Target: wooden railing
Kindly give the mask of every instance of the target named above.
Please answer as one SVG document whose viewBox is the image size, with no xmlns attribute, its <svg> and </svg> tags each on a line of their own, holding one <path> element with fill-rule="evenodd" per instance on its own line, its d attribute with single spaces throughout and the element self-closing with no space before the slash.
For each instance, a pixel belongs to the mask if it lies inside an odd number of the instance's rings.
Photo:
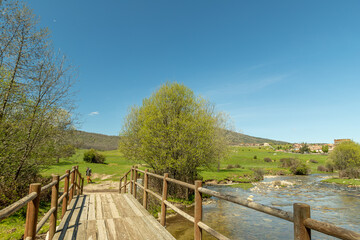
<svg viewBox="0 0 360 240">
<path fill-rule="evenodd" d="M 294 227 L 294 239 L 299 240 L 307 240 L 311 239 L 311 229 L 341 239 L 352 240 L 360 240 L 360 233 L 345 229 L 332 224 L 316 220 L 311 218 L 310 209 L 309 205 L 302 203 L 293 203 L 293 212 L 289 212 L 276 208 L 268 206 L 235 196 L 231 195 L 223 194 L 202 187 L 202 181 L 195 181 L 195 185 L 183 182 L 175 179 L 169 178 L 167 173 L 162 176 L 157 174 L 151 173 L 147 170 L 143 171 L 133 167 L 120 179 L 119 193 L 123 193 L 127 192 L 127 185 L 130 185 L 130 192 L 136 199 L 137 191 L 137 187 L 143 188 L 143 206 L 147 209 L 148 193 L 152 194 L 156 198 L 161 202 L 161 213 L 160 222 L 164 227 L 166 223 L 166 208 L 169 207 L 183 217 L 194 223 L 194 239 L 198 240 L 202 239 L 202 230 L 204 230 L 216 238 L 222 240 L 229 239 L 209 226 L 202 222 L 202 193 L 240 205 L 292 222 Z M 168 187 L 168 181 L 190 189 L 194 190 L 195 194 L 195 204 L 194 217 L 186 213 L 172 204 L 167 199 Z M 162 196 L 148 189 L 148 181 L 150 176 L 163 180 Z M 139 184 L 137 180 L 139 173 L 144 174 L 143 185 Z M 130 179 L 128 182 L 128 174 L 130 173 Z"/>
<path fill-rule="evenodd" d="M 58 209 L 58 207 L 62 202 L 62 212 L 61 217 L 63 217 L 67 209 L 67 207 L 75 195 L 79 195 L 83 193 L 84 179 L 78 169 L 78 166 L 74 166 L 71 171 L 67 170 L 63 176 L 53 175 L 52 182 L 42 187 L 40 183 L 36 183 L 30 184 L 29 190 L 29 194 L 16 202 L 0 211 L 0 221 L 10 216 L 27 204 L 27 208 L 24 238 L 25 240 L 35 239 L 36 235 L 41 229 L 50 217 L 49 228 L 49 239 L 52 239 L 55 233 Z M 50 187 L 52 192 L 51 197 L 51 204 L 50 209 L 44 216 L 38 223 L 39 206 L 40 202 L 40 194 L 50 189 Z M 59 197 L 59 184 L 61 180 L 65 180 L 63 194 Z"/>
</svg>

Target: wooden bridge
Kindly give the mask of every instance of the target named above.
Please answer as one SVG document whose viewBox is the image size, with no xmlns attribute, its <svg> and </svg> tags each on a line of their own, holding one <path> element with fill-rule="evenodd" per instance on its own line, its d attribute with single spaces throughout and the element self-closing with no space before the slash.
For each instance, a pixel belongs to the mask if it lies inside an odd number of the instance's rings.
<svg viewBox="0 0 360 240">
<path fill-rule="evenodd" d="M 81 240 L 86 239 L 116 240 L 119 239 L 158 239 L 160 240 L 175 239 L 154 217 L 147 212 L 131 194 L 97 193 L 98 194 L 80 195 L 73 199 L 55 234 L 53 239 L 77 239 Z"/>
<path fill-rule="evenodd" d="M 264 205 L 235 196 L 222 194 L 202 187 L 202 181 L 195 181 L 195 185 L 169 178 L 167 173 L 162 176 L 132 167 L 120 180 L 119 193 L 102 193 L 83 195 L 84 179 L 78 171 L 78 167 L 74 167 L 71 171 L 69 170 L 62 176 L 53 176 L 53 181 L 42 188 L 40 184 L 31 184 L 28 195 L 11 205 L 0 211 L 0 221 L 14 213 L 27 204 L 27 210 L 24 239 L 28 240 L 35 239 L 36 235 L 50 218 L 48 239 L 86 239 L 90 240 L 117 239 L 174 239 L 170 233 L 166 231 L 166 209 L 170 208 L 194 224 L 194 240 L 201 240 L 203 230 L 218 239 L 225 240 L 229 239 L 202 221 L 202 193 L 271 215 L 293 223 L 294 229 L 294 240 L 311 240 L 311 231 L 315 230 L 334 237 L 351 240 L 360 239 L 360 233 L 339 227 L 329 223 L 319 221 L 311 218 L 310 205 L 299 203 L 294 203 L 293 213 L 269 206 Z M 195 194 L 195 207 L 193 216 L 182 211 L 167 200 L 168 188 L 168 183 L 176 184 L 188 189 L 192 189 Z M 49 210 L 38 223 L 40 193 L 52 188 L 51 206 Z M 160 223 L 147 212 L 148 194 L 158 199 L 161 205 Z M 162 190 L 160 195 L 149 188 L 148 183 L 149 176 L 162 180 Z M 61 196 L 59 192 L 59 184 L 61 180 L 65 181 Z M 62 215 L 60 225 L 56 226 L 58 215 Z M 142 194 L 142 206 L 137 199 L 138 194 Z M 139 183 L 138 178 L 142 174 L 143 185 Z"/>
</svg>

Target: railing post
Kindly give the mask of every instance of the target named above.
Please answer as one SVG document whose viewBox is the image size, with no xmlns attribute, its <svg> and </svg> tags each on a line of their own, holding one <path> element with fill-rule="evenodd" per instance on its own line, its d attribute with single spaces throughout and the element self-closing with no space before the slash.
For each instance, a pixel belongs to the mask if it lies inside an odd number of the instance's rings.
<svg viewBox="0 0 360 240">
<path fill-rule="evenodd" d="M 123 192 L 122 191 L 122 181 L 123 177 L 121 177 L 119 181 L 119 193 Z"/>
<path fill-rule="evenodd" d="M 61 217 L 62 219 L 65 214 L 67 209 L 67 206 L 69 198 L 69 184 L 70 170 L 66 170 L 66 174 L 69 174 L 65 177 L 64 188 L 64 193 L 67 193 L 66 197 L 63 199 L 62 208 L 62 213 Z"/>
<path fill-rule="evenodd" d="M 75 166 L 75 171 L 74 169 L 75 174 L 74 187 L 74 189 L 73 194 L 76 195 L 77 195 L 77 186 L 76 186 L 78 179 L 77 181 L 78 177 L 78 170 L 77 172 L 78 166 Z"/>
<path fill-rule="evenodd" d="M 303 223 L 307 218 L 310 218 L 310 206 L 306 204 L 302 203 L 295 203 L 293 206 L 294 229 L 294 240 L 310 240 L 311 238 L 311 229 L 306 228 Z"/>
<path fill-rule="evenodd" d="M 130 184 L 130 193 L 132 196 L 133 192 L 133 173 L 134 165 L 131 169 Z"/>
<path fill-rule="evenodd" d="M 137 174 L 138 176 L 137 170 L 137 166 L 135 166 L 134 171 L 134 183 L 133 188 L 134 186 L 133 195 L 136 200 L 137 192 Z"/>
<path fill-rule="evenodd" d="M 78 170 L 77 172 L 78 176 L 77 181 L 77 188 L 78 186 L 77 191 L 77 195 L 80 195 L 81 191 L 81 185 L 80 187 L 81 178 L 81 174 Z"/>
<path fill-rule="evenodd" d="M 27 207 L 26 222 L 25 226 L 24 239 L 28 237 L 32 238 L 30 239 L 35 239 L 36 234 L 36 230 L 38 215 L 40 198 L 41 188 L 41 184 L 39 183 L 33 183 L 35 184 L 30 184 L 29 193 L 35 192 L 37 193 L 37 197 L 28 203 Z"/>
<path fill-rule="evenodd" d="M 127 175 L 126 173 L 124 183 L 124 188 L 123 192 L 126 193 L 127 189 L 127 177 L 128 173 Z"/>
<path fill-rule="evenodd" d="M 58 199 L 59 180 L 59 175 L 53 175 L 52 182 L 57 181 L 57 182 L 52 188 L 51 204 L 51 208 L 55 208 L 55 211 L 51 214 L 50 218 L 49 227 L 49 238 L 50 240 L 52 239 L 54 235 L 56 230 L 57 214 L 57 209 L 58 203 L 57 205 Z"/>
<path fill-rule="evenodd" d="M 69 200 L 68 204 L 70 204 L 71 200 L 73 199 L 74 193 L 75 183 L 74 185 L 75 179 L 75 168 L 74 166 L 72 170 L 74 170 L 71 174 L 71 184 L 69 184 L 73 186 L 72 187 L 70 191 Z"/>
<path fill-rule="evenodd" d="M 81 184 L 81 195 L 83 195 L 83 191 L 84 181 L 84 177 L 80 180 L 82 181 Z"/>
<path fill-rule="evenodd" d="M 202 187 L 202 182 L 201 180 L 197 180 L 196 182 L 195 180 L 195 203 L 194 222 L 194 240 L 201 240 L 202 238 L 202 229 L 198 226 L 198 222 L 202 220 L 202 195 L 198 190 L 198 188 Z"/>
<path fill-rule="evenodd" d="M 160 222 L 162 226 L 165 226 L 166 224 L 166 203 L 165 205 L 164 201 L 167 200 L 167 182 L 166 178 L 168 178 L 168 173 L 166 173 L 164 174 L 163 185 L 162 199 L 161 208 L 161 215 Z"/>
<path fill-rule="evenodd" d="M 143 199 L 143 206 L 146 210 L 147 208 L 147 202 L 148 194 L 146 190 L 148 189 L 148 174 L 147 176 L 148 169 L 146 169 L 144 175 L 144 184 Z"/>
</svg>

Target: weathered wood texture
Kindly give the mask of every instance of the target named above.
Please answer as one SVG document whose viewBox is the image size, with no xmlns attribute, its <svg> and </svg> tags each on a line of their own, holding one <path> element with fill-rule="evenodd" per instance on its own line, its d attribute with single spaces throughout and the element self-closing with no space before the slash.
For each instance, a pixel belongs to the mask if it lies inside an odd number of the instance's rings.
<svg viewBox="0 0 360 240">
<path fill-rule="evenodd" d="M 148 213 L 134 197 L 129 194 L 103 193 L 96 193 L 98 194 L 81 195 L 74 198 L 70 204 L 57 230 L 53 239 L 97 239 L 101 240 L 124 239 L 175 239 L 155 218 Z"/>
</svg>

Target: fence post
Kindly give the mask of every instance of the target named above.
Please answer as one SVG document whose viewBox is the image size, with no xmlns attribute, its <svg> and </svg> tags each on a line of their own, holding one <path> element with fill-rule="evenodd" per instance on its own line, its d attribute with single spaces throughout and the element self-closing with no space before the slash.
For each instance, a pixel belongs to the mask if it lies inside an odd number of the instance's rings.
<svg viewBox="0 0 360 240">
<path fill-rule="evenodd" d="M 148 169 L 146 169 L 144 175 L 144 184 L 143 199 L 143 206 L 146 210 L 147 208 L 147 202 L 148 194 L 146 190 L 147 190 L 148 186 L 148 174 L 147 176 Z"/>
<path fill-rule="evenodd" d="M 35 239 L 36 234 L 36 230 L 38 215 L 40 198 L 41 188 L 41 184 L 39 183 L 33 183 L 35 184 L 30 184 L 29 193 L 35 192 L 37 193 L 37 197 L 28 203 L 27 207 L 26 222 L 25 226 L 24 239 L 28 237 Z"/>
<path fill-rule="evenodd" d="M 81 180 L 82 176 L 81 178 L 81 172 L 80 174 L 78 170 L 77 172 L 78 176 L 77 181 L 77 188 L 78 186 L 77 191 L 77 195 L 80 195 L 81 191 L 81 187 L 80 182 L 81 184 Z"/>
<path fill-rule="evenodd" d="M 124 183 L 124 188 L 123 192 L 126 193 L 127 187 L 127 177 L 128 173 L 127 175 L 126 173 Z"/>
<path fill-rule="evenodd" d="M 161 215 L 160 222 L 162 226 L 165 226 L 166 224 L 166 203 L 165 205 L 164 201 L 167 200 L 167 182 L 166 178 L 168 178 L 168 173 L 166 173 L 164 174 L 163 185 L 162 199 L 161 208 Z"/>
<path fill-rule="evenodd" d="M 51 204 L 51 208 L 55 208 L 55 211 L 51 214 L 50 218 L 49 227 L 49 238 L 50 240 L 52 239 L 54 235 L 56 230 L 57 214 L 57 209 L 58 203 L 57 205 L 58 199 L 59 180 L 59 175 L 53 175 L 52 182 L 57 181 L 57 182 L 52 188 Z"/>
<path fill-rule="evenodd" d="M 137 174 L 138 176 L 137 170 L 137 166 L 135 166 L 134 171 L 134 183 L 133 188 L 134 186 L 133 195 L 136 200 L 137 192 Z"/>
<path fill-rule="evenodd" d="M 122 181 L 123 177 L 121 177 L 119 181 L 119 193 L 123 192 L 122 191 Z"/>
<path fill-rule="evenodd" d="M 306 204 L 302 203 L 294 203 L 293 207 L 294 225 L 294 240 L 310 240 L 311 238 L 311 229 L 306 228 L 303 223 L 307 218 L 310 218 L 310 206 Z"/>
<path fill-rule="evenodd" d="M 81 186 L 81 195 L 83 195 L 84 179 L 84 177 L 80 180 L 82 181 Z"/>
<path fill-rule="evenodd" d="M 199 223 L 202 219 L 202 195 L 198 190 L 198 188 L 202 187 L 202 182 L 201 180 L 197 180 L 196 182 L 195 180 L 195 199 L 194 226 L 194 239 L 197 240 L 201 240 L 202 238 L 202 230 L 198 225 L 198 221 Z"/>
<path fill-rule="evenodd" d="M 133 171 L 134 165 L 131 169 L 130 184 L 130 193 L 132 196 L 133 192 Z"/>
<path fill-rule="evenodd" d="M 70 204 L 71 200 L 73 199 L 74 193 L 75 183 L 74 185 L 75 179 L 75 168 L 74 166 L 72 170 L 74 171 L 71 173 L 71 184 L 69 185 L 72 185 L 70 192 L 68 204 Z"/>
<path fill-rule="evenodd" d="M 66 170 L 66 172 L 67 176 L 65 177 L 64 188 L 64 193 L 68 194 L 64 197 L 62 205 L 62 213 L 61 217 L 62 219 L 65 214 L 67 209 L 67 206 L 69 198 L 69 184 L 70 170 Z"/>
</svg>

